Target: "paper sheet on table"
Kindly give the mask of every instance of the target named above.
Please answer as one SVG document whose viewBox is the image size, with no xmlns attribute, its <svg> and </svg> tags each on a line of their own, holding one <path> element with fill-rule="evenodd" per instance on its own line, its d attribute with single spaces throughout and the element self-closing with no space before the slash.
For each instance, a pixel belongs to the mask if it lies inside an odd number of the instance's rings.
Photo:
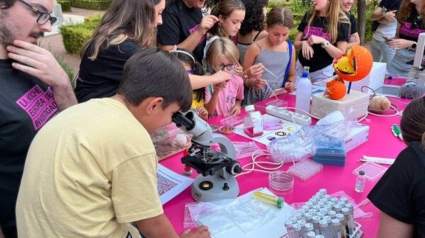
<svg viewBox="0 0 425 238">
<path fill-rule="evenodd" d="M 296 210 L 285 202 L 283 207 L 277 211 L 276 216 L 274 219 L 263 225 L 259 228 L 252 230 L 248 233 L 244 232 L 240 227 L 236 226 L 230 227 L 226 227 L 226 229 L 218 229 L 222 231 L 217 234 L 212 234 L 212 238 L 226 238 L 233 237 L 256 238 L 260 237 L 275 238 L 279 238 L 284 237 L 287 233 L 285 226 L 283 225 L 286 221 L 292 214 Z M 251 198 L 254 191 L 259 191 L 258 189 L 245 194 L 237 199 L 247 199 Z M 264 188 L 259 190 L 264 193 L 272 194 L 268 189 Z M 206 219 L 202 221 L 204 225 L 208 226 L 208 220 Z M 223 225 L 225 226 L 225 222 Z"/>
<path fill-rule="evenodd" d="M 260 136 L 255 137 L 251 137 L 246 134 L 243 129 L 243 125 L 240 125 L 235 128 L 234 132 L 245 137 L 266 145 L 267 145 L 272 141 L 270 140 L 277 139 L 283 137 L 285 137 L 291 133 L 293 133 L 299 130 L 302 126 L 273 116 L 268 114 L 264 114 L 263 116 L 263 120 L 271 119 L 275 119 L 281 121 L 281 125 L 282 129 L 272 130 L 264 130 L 262 135 Z"/>
<path fill-rule="evenodd" d="M 158 184 L 157 185 L 161 203 L 163 205 L 182 192 L 194 182 L 195 180 L 182 175 L 180 175 L 174 172 L 159 164 L 158 166 L 157 173 Z"/>
</svg>

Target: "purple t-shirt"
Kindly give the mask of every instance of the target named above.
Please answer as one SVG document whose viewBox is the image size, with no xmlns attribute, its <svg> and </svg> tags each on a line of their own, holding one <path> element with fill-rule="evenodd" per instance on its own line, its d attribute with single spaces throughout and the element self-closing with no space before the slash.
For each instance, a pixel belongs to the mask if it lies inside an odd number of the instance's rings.
<svg viewBox="0 0 425 238">
<path fill-rule="evenodd" d="M 401 24 L 399 30 L 399 37 L 402 39 L 411 40 L 417 42 L 419 34 L 424 33 L 425 31 L 425 27 L 422 20 L 418 15 L 416 9 L 412 9 L 412 11 L 407 21 Z"/>
</svg>

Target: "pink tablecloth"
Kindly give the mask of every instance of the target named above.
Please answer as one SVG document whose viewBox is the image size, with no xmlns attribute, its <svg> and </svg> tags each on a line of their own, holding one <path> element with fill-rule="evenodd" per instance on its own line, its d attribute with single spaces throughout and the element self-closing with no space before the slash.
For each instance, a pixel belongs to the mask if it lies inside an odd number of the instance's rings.
<svg viewBox="0 0 425 238">
<path fill-rule="evenodd" d="M 364 193 L 358 193 L 354 191 L 355 177 L 351 172 L 363 163 L 357 161 L 365 155 L 378 157 L 395 158 L 398 154 L 405 146 L 403 142 L 392 134 L 391 129 L 391 125 L 400 123 L 401 116 L 385 118 L 369 115 L 362 123 L 370 126 L 369 140 L 365 143 L 354 149 L 347 154 L 346 164 L 344 167 L 324 166 L 323 171 L 309 180 L 304 182 L 295 177 L 294 188 L 292 193 L 283 196 L 287 203 L 305 202 L 321 188 L 326 188 L 329 193 L 333 193 L 341 190 L 354 199 L 357 204 L 364 200 L 377 181 L 373 182 L 367 182 Z M 165 213 L 172 223 L 178 233 L 183 231 L 184 208 L 186 203 L 194 202 L 191 196 L 190 187 L 182 193 L 166 204 L 164 206 Z M 259 187 L 268 187 L 268 174 L 259 172 L 253 172 L 237 178 L 240 188 L 240 196 Z M 362 229 L 365 233 L 364 238 L 376 237 L 379 225 L 379 210 L 370 203 L 360 208 L 367 212 L 373 212 L 373 217 L 356 220 L 362 225 Z M 178 173 L 183 173 L 183 166 L 180 161 L 181 153 L 160 162 L 160 163 L 170 169 Z M 289 106 L 294 105 L 295 95 L 281 95 L 281 99 L 288 101 Z M 248 139 L 238 135 L 234 134 L 228 137 L 233 141 L 248 141 Z M 402 110 L 406 106 L 407 100 L 392 101 Z M 250 158 L 240 160 L 242 164 L 250 163 Z M 218 124 L 219 119 L 211 119 L 211 123 Z M 287 164 L 281 170 L 286 170 L 291 165 Z M 265 101 L 258 104 L 265 106 Z M 259 143 L 260 148 L 265 147 Z"/>
</svg>

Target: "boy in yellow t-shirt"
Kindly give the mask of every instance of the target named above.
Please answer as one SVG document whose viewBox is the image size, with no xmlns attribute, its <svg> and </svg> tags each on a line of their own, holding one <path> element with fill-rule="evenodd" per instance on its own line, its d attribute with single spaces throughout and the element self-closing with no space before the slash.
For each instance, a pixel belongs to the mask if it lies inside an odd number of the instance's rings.
<svg viewBox="0 0 425 238">
<path fill-rule="evenodd" d="M 116 95 L 111 98 L 96 99 L 71 107 L 48 122 L 38 133 L 31 145 L 27 158 L 18 198 L 16 213 L 19 237 L 91 237 L 138 238 L 140 232 L 129 223 L 136 222 L 141 233 L 150 238 L 155 237 L 178 237 L 171 224 L 163 212 L 157 189 L 157 157 L 149 133 L 170 123 L 172 114 L 180 110 L 188 110 L 192 102 L 192 92 L 188 75 L 176 57 L 166 52 L 153 49 L 149 49 L 136 54 L 129 59 L 124 68 L 122 80 Z M 192 233 L 186 232 L 180 236 L 185 238 L 210 237 L 206 227 L 202 226 Z"/>
</svg>

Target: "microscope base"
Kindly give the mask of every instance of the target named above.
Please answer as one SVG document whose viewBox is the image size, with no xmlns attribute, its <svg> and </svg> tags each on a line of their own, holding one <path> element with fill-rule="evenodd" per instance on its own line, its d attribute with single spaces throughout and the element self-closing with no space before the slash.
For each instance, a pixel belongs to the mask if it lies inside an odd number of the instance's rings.
<svg viewBox="0 0 425 238">
<path fill-rule="evenodd" d="M 233 199 L 237 197 L 239 193 L 239 188 L 238 184 L 236 180 L 233 176 L 226 180 L 221 177 L 221 176 L 217 174 L 212 176 L 203 176 L 201 175 L 197 177 L 193 184 L 191 192 L 192 196 L 196 201 L 201 202 L 205 202 L 218 200 L 225 199 Z"/>
</svg>

